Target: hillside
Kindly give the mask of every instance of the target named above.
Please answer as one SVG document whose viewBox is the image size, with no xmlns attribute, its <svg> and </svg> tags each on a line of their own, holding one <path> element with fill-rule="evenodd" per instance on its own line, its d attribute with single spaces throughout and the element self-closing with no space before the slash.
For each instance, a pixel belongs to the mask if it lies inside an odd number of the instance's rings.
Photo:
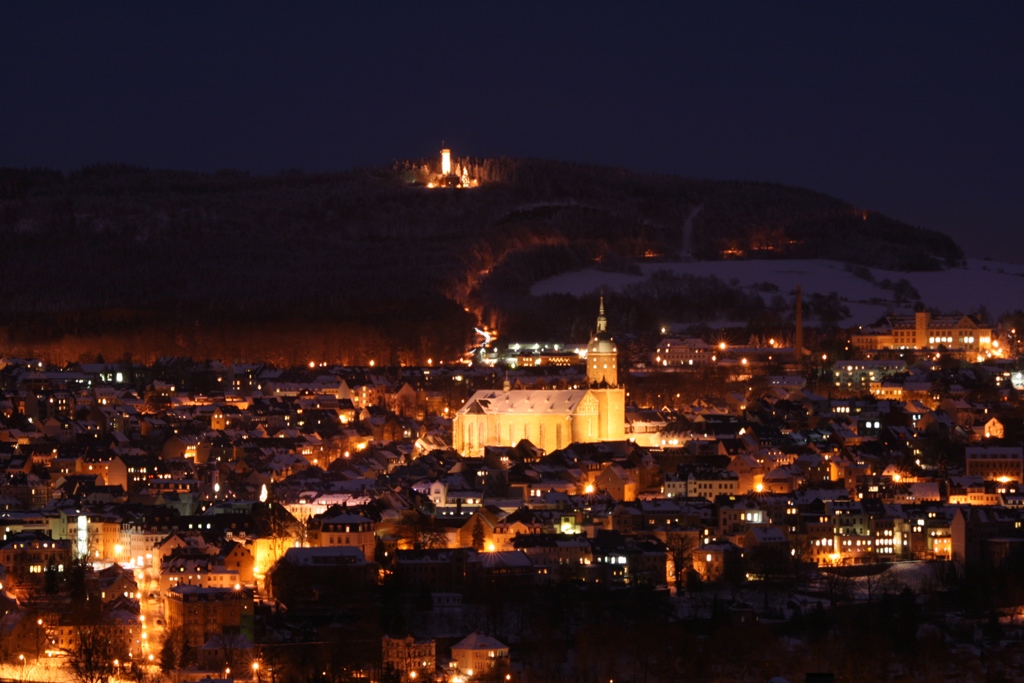
<svg viewBox="0 0 1024 683">
<path fill-rule="evenodd" d="M 728 257 L 829 258 L 898 270 L 934 270 L 963 261 L 962 251 L 946 235 L 910 226 L 814 192 L 766 184 L 695 180 L 550 161 L 494 159 L 457 161 L 482 183 L 474 189 L 426 189 L 425 161 L 333 174 L 284 173 L 267 178 L 232 171 L 204 174 L 112 166 L 90 167 L 67 175 L 47 170 L 0 170 L 0 324 L 7 329 L 0 353 L 43 354 L 61 362 L 87 354 L 147 358 L 166 354 L 235 359 L 262 357 L 290 363 L 316 359 L 344 362 L 414 362 L 430 357 L 453 358 L 465 347 L 477 318 L 511 333 L 544 336 L 585 335 L 593 313 L 570 297 L 531 298 L 530 285 L 546 277 L 587 266 L 631 272 L 639 263 L 677 255 L 684 249 L 684 223 L 692 216 L 692 232 L 686 246 L 695 258 L 706 260 Z"/>
</svg>

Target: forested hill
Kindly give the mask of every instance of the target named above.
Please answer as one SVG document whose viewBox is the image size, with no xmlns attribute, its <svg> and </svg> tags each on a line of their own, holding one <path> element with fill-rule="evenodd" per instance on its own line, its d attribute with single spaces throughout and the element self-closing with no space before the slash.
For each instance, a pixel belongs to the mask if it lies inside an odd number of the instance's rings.
<svg viewBox="0 0 1024 683">
<path fill-rule="evenodd" d="M 75 360 L 85 353 L 144 358 L 167 354 L 234 359 L 262 357 L 290 363 L 314 358 L 342 362 L 413 362 L 429 357 L 455 357 L 469 338 L 477 316 L 515 330 L 531 283 L 552 274 L 597 263 L 603 267 L 627 269 L 639 259 L 676 258 L 684 248 L 684 223 L 693 216 L 687 248 L 694 258 L 754 257 L 825 257 L 903 270 L 937 269 L 960 261 L 963 253 L 948 236 L 908 225 L 812 191 L 759 183 L 694 180 L 567 163 L 511 159 L 455 160 L 482 184 L 472 189 L 427 189 L 430 161 L 330 174 L 285 173 L 265 178 L 232 171 L 205 174 L 115 166 L 90 167 L 68 174 L 45 170 L 0 170 L 0 353 L 43 353 L 55 360 Z M 525 329 L 543 333 L 546 321 L 535 317 Z M 551 322 L 551 334 L 567 329 L 563 320 Z"/>
</svg>

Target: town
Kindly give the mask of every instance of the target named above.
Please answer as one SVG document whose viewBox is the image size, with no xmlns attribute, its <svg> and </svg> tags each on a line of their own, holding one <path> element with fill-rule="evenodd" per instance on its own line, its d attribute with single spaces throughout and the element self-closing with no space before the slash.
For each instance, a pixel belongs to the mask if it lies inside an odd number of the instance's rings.
<svg viewBox="0 0 1024 683">
<path fill-rule="evenodd" d="M 4 678 L 28 681 L 186 680 L 319 681 L 637 681 L 684 680 L 758 680 L 823 671 L 821 680 L 976 680 L 979 671 L 998 681 L 1021 662 L 1024 604 L 1024 419 L 1016 331 L 969 316 L 895 315 L 872 329 L 848 329 L 842 350 L 806 348 L 799 313 L 792 340 L 755 340 L 744 346 L 664 332 L 655 344 L 621 349 L 602 298 L 590 341 L 580 345 L 500 344 L 422 367 L 340 367 L 318 358 L 299 368 L 163 357 L 149 364 L 99 359 L 56 367 L 38 359 L 0 359 L 0 523 L 2 527 L 0 652 Z"/>
</svg>

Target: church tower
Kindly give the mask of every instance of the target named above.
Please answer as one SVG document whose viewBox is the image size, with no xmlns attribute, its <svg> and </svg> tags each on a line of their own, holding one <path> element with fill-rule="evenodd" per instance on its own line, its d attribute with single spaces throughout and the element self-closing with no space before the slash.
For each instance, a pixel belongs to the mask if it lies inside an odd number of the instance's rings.
<svg viewBox="0 0 1024 683">
<path fill-rule="evenodd" d="M 593 387 L 618 387 L 617 360 L 617 349 L 613 340 L 607 329 L 607 320 L 605 316 L 603 296 L 601 296 L 596 331 L 588 346 L 587 357 L 587 375 L 588 383 Z"/>
<path fill-rule="evenodd" d="M 588 345 L 587 358 L 587 379 L 590 386 L 590 392 L 598 399 L 598 423 L 599 441 L 620 441 L 625 439 L 625 389 L 619 385 L 617 363 L 618 357 L 616 344 L 607 329 L 603 297 L 600 300 L 600 304 L 595 333 Z"/>
</svg>

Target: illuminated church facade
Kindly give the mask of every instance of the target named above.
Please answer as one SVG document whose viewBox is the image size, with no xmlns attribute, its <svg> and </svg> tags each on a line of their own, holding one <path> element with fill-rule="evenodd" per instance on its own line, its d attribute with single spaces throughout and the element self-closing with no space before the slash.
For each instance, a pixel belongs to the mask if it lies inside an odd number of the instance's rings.
<svg viewBox="0 0 1024 683">
<path fill-rule="evenodd" d="M 547 452 L 564 448 L 575 442 L 621 441 L 625 439 L 625 389 L 619 384 L 617 346 L 608 331 L 602 298 L 595 333 L 588 344 L 587 359 L 587 387 L 573 390 L 512 390 L 507 381 L 502 390 L 483 390 L 475 392 L 456 414 L 453 421 L 453 448 L 466 457 L 480 457 L 486 446 L 514 446 L 524 439 Z"/>
</svg>

